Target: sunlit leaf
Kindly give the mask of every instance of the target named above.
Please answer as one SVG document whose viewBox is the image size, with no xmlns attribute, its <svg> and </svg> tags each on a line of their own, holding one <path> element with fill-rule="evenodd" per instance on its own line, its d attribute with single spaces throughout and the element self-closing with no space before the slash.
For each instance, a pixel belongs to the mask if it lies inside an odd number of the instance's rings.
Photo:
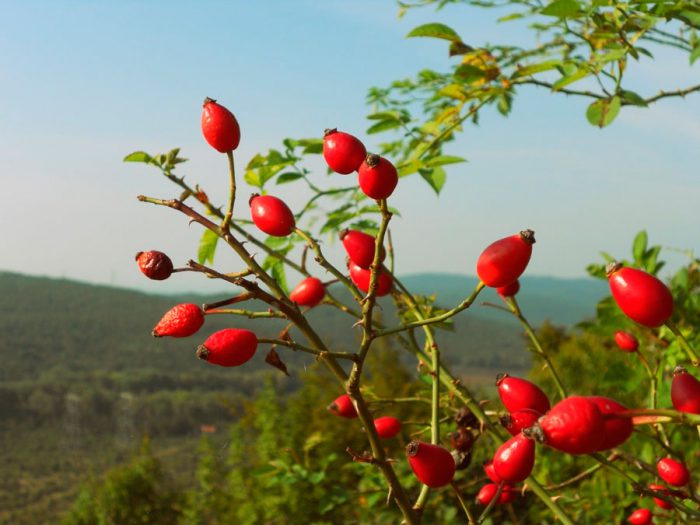
<svg viewBox="0 0 700 525">
<path fill-rule="evenodd" d="M 617 116 L 619 112 L 621 104 L 621 99 L 616 96 L 609 99 L 601 99 L 594 102 L 589 106 L 586 115 L 588 120 L 591 124 L 602 128 L 610 124 Z"/>
<path fill-rule="evenodd" d="M 141 151 L 136 151 L 126 156 L 123 160 L 125 162 L 134 162 L 151 163 L 152 157 L 148 153 Z"/>
<path fill-rule="evenodd" d="M 462 40 L 454 30 L 448 26 L 440 23 L 429 23 L 417 27 L 410 31 L 406 36 L 407 38 L 416 37 L 428 37 L 448 40 L 453 42 L 457 42 Z"/>
<path fill-rule="evenodd" d="M 217 234 L 208 229 L 204 231 L 200 241 L 198 251 L 198 262 L 201 264 L 213 263 L 216 249 L 219 238 Z"/>
<path fill-rule="evenodd" d="M 579 13 L 581 6 L 576 0 L 555 0 L 540 11 L 541 14 L 555 17 L 564 18 L 573 16 Z"/>
</svg>

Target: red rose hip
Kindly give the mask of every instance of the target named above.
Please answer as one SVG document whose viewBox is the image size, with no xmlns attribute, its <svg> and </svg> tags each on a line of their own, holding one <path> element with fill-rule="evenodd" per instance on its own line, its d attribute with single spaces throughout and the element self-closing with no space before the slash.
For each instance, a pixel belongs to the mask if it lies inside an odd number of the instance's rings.
<svg viewBox="0 0 700 525">
<path fill-rule="evenodd" d="M 343 394 L 334 400 L 334 402 L 329 405 L 328 409 L 337 416 L 350 419 L 359 417 L 358 416 L 357 412 L 349 395 Z"/>
<path fill-rule="evenodd" d="M 516 281 L 525 270 L 531 257 L 532 251 L 532 246 L 535 242 L 534 232 L 530 230 L 524 230 L 517 234 L 503 238 L 494 242 L 483 251 L 478 259 L 476 269 L 479 278 L 486 286 L 497 288 L 508 285 Z"/>
<path fill-rule="evenodd" d="M 217 103 L 215 99 L 206 98 L 203 105 L 203 110 L 201 120 L 201 126 L 204 137 L 208 144 L 218 151 L 224 153 L 235 150 L 239 144 L 240 140 L 240 130 L 239 125 L 234 115 L 225 107 Z"/>
<path fill-rule="evenodd" d="M 260 230 L 269 235 L 279 237 L 284 237 L 290 234 L 295 228 L 295 222 L 294 215 L 286 204 L 280 199 L 275 196 L 254 194 L 249 201 L 251 212 L 252 221 Z"/>
<path fill-rule="evenodd" d="M 375 250 L 375 237 L 363 232 L 355 230 L 343 230 L 340 234 L 340 238 L 351 261 L 362 268 L 368 269 L 374 260 Z M 382 249 L 380 257 L 380 262 L 384 260 L 386 252 Z"/>
<path fill-rule="evenodd" d="M 203 344 L 198 347 L 196 356 L 212 364 L 227 367 L 233 367 L 242 365 L 252 358 L 257 348 L 258 341 L 256 335 L 249 330 L 228 328 L 218 331 L 207 338 Z"/>
<path fill-rule="evenodd" d="M 524 429 L 533 426 L 543 414 L 531 409 L 521 409 L 499 418 L 501 424 L 511 435 L 516 436 Z"/>
<path fill-rule="evenodd" d="M 191 336 L 199 330 L 204 322 L 204 314 L 200 307 L 194 304 L 188 303 L 182 303 L 167 311 L 152 331 L 152 335 L 156 337 L 163 337 L 167 336 L 179 338 Z"/>
<path fill-rule="evenodd" d="M 399 434 L 401 430 L 401 421 L 397 418 L 389 416 L 383 416 L 374 420 L 374 425 L 378 435 L 382 439 L 389 439 Z"/>
<path fill-rule="evenodd" d="M 369 154 L 359 168 L 359 185 L 364 194 L 373 199 L 377 200 L 386 199 L 392 194 L 398 183 L 398 175 L 396 169 L 391 162 L 386 159 L 375 154 Z"/>
<path fill-rule="evenodd" d="M 165 280 L 172 274 L 173 265 L 171 260 L 165 253 L 158 251 L 137 252 L 135 259 L 142 273 L 150 279 L 155 280 Z"/>
<path fill-rule="evenodd" d="M 318 278 L 312 277 L 307 277 L 299 283 L 289 296 L 290 300 L 298 305 L 312 307 L 320 303 L 324 298 L 326 291 L 324 285 Z"/>
<path fill-rule="evenodd" d="M 630 524 L 635 525 L 648 525 L 652 523 L 653 517 L 651 511 L 645 508 L 641 508 L 636 510 L 629 516 L 627 520 Z"/>
<path fill-rule="evenodd" d="M 452 480 L 455 474 L 456 466 L 453 456 L 448 450 L 440 446 L 414 440 L 406 446 L 406 453 L 411 467 L 414 473 L 420 482 L 432 488 L 437 488 L 449 484 Z"/>
<path fill-rule="evenodd" d="M 649 489 L 654 491 L 667 497 L 672 497 L 671 493 L 665 486 L 657 484 L 649 484 Z M 664 509 L 669 510 L 673 508 L 673 505 L 664 500 L 657 497 L 653 497 L 654 501 L 657 506 Z"/>
<path fill-rule="evenodd" d="M 519 292 L 520 284 L 518 280 L 515 281 L 507 285 L 499 287 L 496 290 L 499 295 L 504 298 L 516 296 L 515 295 Z"/>
<path fill-rule="evenodd" d="M 371 273 L 370 271 L 362 268 L 351 261 L 348 266 L 351 280 L 359 289 L 365 293 L 369 293 L 369 289 Z M 387 295 L 391 291 L 393 284 L 393 280 L 389 272 L 382 267 L 379 271 L 377 278 L 378 278 L 376 295 L 379 297 Z"/>
<path fill-rule="evenodd" d="M 674 308 L 672 295 L 664 283 L 652 275 L 641 270 L 622 266 L 618 263 L 612 263 L 608 268 L 607 274 L 612 295 L 617 304 L 626 316 L 639 324 L 649 327 L 657 327 L 665 323 L 671 316 Z"/>
<path fill-rule="evenodd" d="M 533 410 L 542 414 L 546 413 L 550 407 L 550 403 L 545 393 L 535 384 L 525 379 L 510 376 L 506 373 L 497 375 L 496 384 L 500 398 L 508 411 L 512 413 L 518 411 L 528 409 Z"/>
<path fill-rule="evenodd" d="M 495 473 L 499 478 L 507 483 L 517 483 L 525 480 L 530 474 L 534 466 L 535 456 L 535 442 L 521 433 L 513 437 L 500 446 L 493 458 L 493 465 Z"/>
<path fill-rule="evenodd" d="M 476 501 L 480 504 L 486 506 L 493 500 L 498 491 L 498 484 L 494 483 L 490 483 L 483 486 L 479 491 L 476 497 Z M 494 505 L 500 505 L 512 502 L 517 498 L 518 491 L 509 485 L 505 485 L 502 490 L 498 500 Z"/>
<path fill-rule="evenodd" d="M 333 129 L 325 130 L 323 145 L 323 155 L 328 165 L 334 172 L 342 174 L 349 174 L 358 170 L 365 159 L 366 153 L 365 147 L 361 141 L 352 135 Z"/>
<path fill-rule="evenodd" d="M 604 418 L 597 406 L 585 397 L 577 396 L 570 396 L 557 403 L 550 411 L 541 418 L 535 426 L 524 431 L 540 441 L 557 450 L 571 454 L 590 454 L 598 451 L 603 442 Z"/>
<path fill-rule="evenodd" d="M 700 381 L 681 366 L 675 368 L 671 388 L 671 397 L 672 403 L 675 409 L 681 412 L 696 414 L 700 414 Z"/>
<path fill-rule="evenodd" d="M 679 487 L 684 486 L 690 481 L 690 474 L 687 468 L 683 463 L 668 457 L 667 457 L 657 461 L 657 470 L 661 478 L 667 483 L 673 486 Z"/>
<path fill-rule="evenodd" d="M 628 332 L 624 331 L 617 331 L 614 336 L 615 341 L 620 350 L 627 352 L 637 352 L 639 344 L 637 338 L 632 334 Z"/>
<path fill-rule="evenodd" d="M 599 451 L 609 450 L 622 444 L 631 436 L 634 426 L 631 418 L 617 416 L 616 413 L 627 410 L 625 406 L 612 399 L 600 396 L 587 396 L 587 399 L 596 405 L 603 417 L 603 437 L 602 442 L 599 446 Z"/>
</svg>

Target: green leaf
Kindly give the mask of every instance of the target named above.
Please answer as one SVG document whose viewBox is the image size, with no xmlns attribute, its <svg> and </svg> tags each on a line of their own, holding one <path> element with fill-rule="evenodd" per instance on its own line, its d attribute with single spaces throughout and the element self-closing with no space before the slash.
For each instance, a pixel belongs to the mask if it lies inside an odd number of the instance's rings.
<svg viewBox="0 0 700 525">
<path fill-rule="evenodd" d="M 468 64 L 461 65 L 455 70 L 454 75 L 461 80 L 466 83 L 481 79 L 486 76 L 486 72 L 479 68 Z"/>
<path fill-rule="evenodd" d="M 429 169 L 420 169 L 419 172 L 423 179 L 426 180 L 436 193 L 438 196 L 445 183 L 446 179 L 446 174 L 445 170 L 441 167 L 436 167 Z"/>
<path fill-rule="evenodd" d="M 151 163 L 152 157 L 148 153 L 141 151 L 136 151 L 126 156 L 123 160 L 123 162 L 134 162 Z"/>
<path fill-rule="evenodd" d="M 459 42 L 462 40 L 454 30 L 448 26 L 440 23 L 429 23 L 417 27 L 410 31 L 406 36 L 407 38 L 416 37 L 426 37 L 442 39 L 454 42 Z"/>
<path fill-rule="evenodd" d="M 401 122 L 397 120 L 385 120 L 378 122 L 366 130 L 367 134 L 373 134 L 392 129 L 394 129 L 401 126 Z"/>
<path fill-rule="evenodd" d="M 610 124 L 615 119 L 619 112 L 621 104 L 620 97 L 615 96 L 610 99 L 603 99 L 593 102 L 588 108 L 586 115 L 588 120 L 591 124 L 602 128 Z"/>
<path fill-rule="evenodd" d="M 435 167 L 444 165 L 460 163 L 467 162 L 467 160 L 461 157 L 455 156 L 440 155 L 435 157 L 430 158 L 425 161 L 425 165 L 429 167 Z"/>
<path fill-rule="evenodd" d="M 627 90 L 621 90 L 620 95 L 622 99 L 625 103 L 641 107 L 647 107 L 648 105 L 644 99 L 644 98 L 635 92 Z"/>
<path fill-rule="evenodd" d="M 303 177 L 301 174 L 293 172 L 286 172 L 279 175 L 276 180 L 276 184 L 283 184 L 295 181 Z"/>
<path fill-rule="evenodd" d="M 546 71 L 557 68 L 557 67 L 562 65 L 560 60 L 549 60 L 540 63 L 527 65 L 518 69 L 513 76 L 513 78 L 517 78 L 531 75 L 537 73 Z"/>
<path fill-rule="evenodd" d="M 367 116 L 367 119 L 372 120 L 385 120 L 396 119 L 396 120 L 400 119 L 401 114 L 397 111 L 383 111 L 381 112 L 376 112 Z"/>
<path fill-rule="evenodd" d="M 473 51 L 474 49 L 470 46 L 460 41 L 455 41 L 450 44 L 449 49 L 449 55 L 450 57 L 459 55 L 463 55 Z"/>
<path fill-rule="evenodd" d="M 568 75 L 561 78 L 553 84 L 552 90 L 557 91 L 563 88 L 568 85 L 573 83 L 586 77 L 590 73 L 585 69 L 578 69 L 573 73 Z"/>
<path fill-rule="evenodd" d="M 213 263 L 214 259 L 214 256 L 219 238 L 217 234 L 208 229 L 203 232 L 198 249 L 198 261 L 200 264 Z"/>
<path fill-rule="evenodd" d="M 466 100 L 466 95 L 463 88 L 460 84 L 449 84 L 440 89 L 437 94 L 439 96 L 452 98 L 463 101 Z"/>
<path fill-rule="evenodd" d="M 690 53 L 689 58 L 690 65 L 693 65 L 695 61 L 699 58 L 700 58 L 700 45 L 699 45 Z"/>
<path fill-rule="evenodd" d="M 274 262 L 269 266 L 269 270 L 270 274 L 284 292 L 288 295 L 288 288 L 286 276 L 285 271 L 284 263 L 278 259 L 274 259 Z"/>
<path fill-rule="evenodd" d="M 635 237 L 632 250 L 633 256 L 636 264 L 641 264 L 643 261 L 645 253 L 647 249 L 648 237 L 646 231 L 642 230 Z"/>
<path fill-rule="evenodd" d="M 560 18 L 564 18 L 573 16 L 579 13 L 581 7 L 576 0 L 555 0 L 555 1 L 546 6 L 540 13 L 547 16 L 552 16 Z"/>
</svg>

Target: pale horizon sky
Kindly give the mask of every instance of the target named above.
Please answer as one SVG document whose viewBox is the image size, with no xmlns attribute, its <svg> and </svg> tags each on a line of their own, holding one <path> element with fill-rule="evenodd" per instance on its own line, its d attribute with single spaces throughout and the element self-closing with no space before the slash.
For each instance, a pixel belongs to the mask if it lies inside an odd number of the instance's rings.
<svg viewBox="0 0 700 525">
<path fill-rule="evenodd" d="M 514 24 L 495 24 L 499 12 L 454 6 L 437 13 L 429 9 L 414 10 L 400 21 L 393 1 L 150 2 L 28 1 L 20 3 L 0 0 L 0 71 L 0 158 L 4 196 L 0 214 L 1 270 L 66 278 L 157 292 L 212 291 L 212 284 L 192 275 L 177 275 L 162 284 L 142 278 L 132 258 L 138 250 L 159 249 L 171 255 L 177 266 L 195 257 L 201 230 L 173 211 L 136 202 L 138 193 L 169 199 L 180 192 L 152 168 L 121 162 L 125 155 L 138 149 L 157 154 L 178 146 L 190 161 L 181 168 L 192 182 L 198 180 L 215 200 L 224 200 L 228 186 L 225 157 L 206 146 L 198 126 L 204 96 L 216 98 L 236 114 L 243 130 L 237 157 L 239 171 L 256 152 L 279 146 L 284 137 L 321 137 L 324 128 L 337 127 L 359 136 L 370 149 L 385 136 L 366 136 L 366 90 L 414 74 L 423 68 L 448 69 L 445 42 L 404 37 L 416 24 L 446 21 L 472 45 L 522 39 L 528 34 Z M 611 127 L 599 131 L 584 120 L 587 101 L 555 95 L 539 89 L 525 89 L 517 94 L 512 114 L 504 119 L 494 111 L 484 113 L 479 127 L 469 127 L 446 152 L 468 158 L 469 163 L 449 168 L 447 183 L 439 199 L 417 175 L 402 180 L 390 203 L 403 212 L 391 228 L 398 256 L 397 273 L 443 272 L 473 275 L 477 256 L 489 242 L 527 227 L 537 231 L 537 242 L 528 273 L 561 277 L 584 277 L 586 264 L 600 261 L 599 250 L 628 258 L 634 233 L 646 228 L 651 243 L 674 249 L 700 251 L 700 177 L 700 95 L 664 100 L 648 109 L 625 108 Z M 630 65 L 631 87 L 648 97 L 659 88 L 675 89 L 700 82 L 700 60 L 691 68 L 682 53 L 659 51 L 656 59 Z M 301 201 L 301 185 L 269 190 L 293 203 Z M 684 260 L 680 252 L 663 251 L 672 268 Z M 342 261 L 342 247 L 325 242 L 334 262 Z M 216 260 L 216 267 L 234 267 L 235 259 L 224 256 Z"/>
</svg>

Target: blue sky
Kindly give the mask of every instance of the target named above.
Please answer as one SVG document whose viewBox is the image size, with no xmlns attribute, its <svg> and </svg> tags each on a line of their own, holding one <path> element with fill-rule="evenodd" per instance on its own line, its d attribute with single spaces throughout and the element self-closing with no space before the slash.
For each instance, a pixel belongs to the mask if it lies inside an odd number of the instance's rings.
<svg viewBox="0 0 700 525">
<path fill-rule="evenodd" d="M 497 14 L 472 8 L 451 8 L 439 13 L 423 8 L 398 21 L 396 5 L 392 1 L 144 2 L 41 1 L 0 2 L 0 158 L 4 198 L 0 213 L 1 269 L 167 292 L 199 289 L 200 280 L 186 274 L 164 283 L 144 282 L 133 264 L 133 254 L 142 249 L 162 249 L 179 265 L 195 255 L 200 231 L 174 212 L 138 203 L 135 195 L 174 196 L 176 191 L 152 169 L 120 162 L 126 153 L 140 149 L 155 153 L 179 146 L 190 160 L 182 170 L 220 201 L 227 195 L 226 161 L 203 142 L 199 127 L 202 98 L 212 95 L 238 116 L 244 134 L 237 154 L 239 167 L 258 151 L 277 146 L 283 138 L 320 136 L 325 127 L 337 127 L 361 136 L 371 150 L 376 138 L 366 136 L 366 89 L 410 75 L 423 68 L 445 69 L 449 64 L 443 42 L 403 38 L 413 26 L 430 21 L 447 21 L 472 45 L 523 39 L 528 34 L 513 24 L 494 24 Z M 586 102 L 534 89 L 519 92 L 512 115 L 507 120 L 494 113 L 485 113 L 479 127 L 468 128 L 449 152 L 469 158 L 469 163 L 452 168 L 443 195 L 438 199 L 420 179 L 403 179 L 392 201 L 403 213 L 393 226 L 399 273 L 430 271 L 473 274 L 477 255 L 491 241 L 526 227 L 536 230 L 538 241 L 529 272 L 563 277 L 584 276 L 584 268 L 603 250 L 625 257 L 634 233 L 647 228 L 652 242 L 674 248 L 700 250 L 699 209 L 700 96 L 664 101 L 649 109 L 625 109 L 612 127 L 600 131 L 585 123 Z M 648 96 L 661 86 L 670 90 L 700 81 L 700 61 L 692 69 L 681 54 L 659 52 L 656 60 L 634 64 L 629 73 L 635 89 Z M 292 204 L 304 198 L 290 185 L 284 195 Z M 226 268 L 236 263 L 224 254 L 216 263 Z M 340 246 L 329 244 L 328 251 L 340 262 Z M 668 257 L 678 264 L 682 256 L 671 252 Z"/>
</svg>

